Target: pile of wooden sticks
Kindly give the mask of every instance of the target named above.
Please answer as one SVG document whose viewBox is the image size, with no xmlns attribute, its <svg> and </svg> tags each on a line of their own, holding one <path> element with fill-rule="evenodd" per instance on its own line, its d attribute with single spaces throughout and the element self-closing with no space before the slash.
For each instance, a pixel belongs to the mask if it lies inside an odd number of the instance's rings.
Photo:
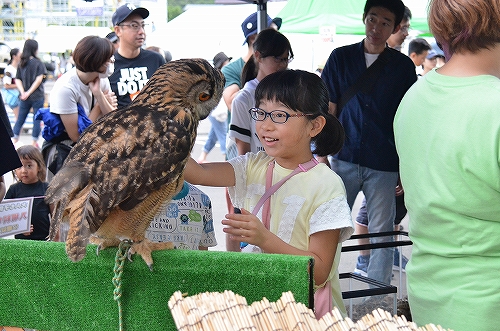
<svg viewBox="0 0 500 331">
<path fill-rule="evenodd" d="M 295 302 L 292 292 L 285 292 L 277 302 L 270 302 L 265 298 L 248 306 L 245 298 L 230 291 L 222 293 L 210 292 L 202 293 L 189 297 L 185 297 L 178 291 L 173 294 L 168 303 L 169 307 L 178 330 L 183 331 L 193 331 L 197 330 L 212 331 L 305 331 L 311 330 L 352 331 L 360 330 L 367 331 L 410 331 L 414 330 L 425 331 L 445 331 L 441 327 L 430 324 L 419 328 L 413 322 L 409 322 L 402 316 L 393 316 L 389 313 L 381 309 L 374 310 L 371 314 L 366 315 L 356 322 L 342 316 L 336 307 L 329 313 L 323 316 L 320 320 L 316 319 L 313 312 L 303 304 Z"/>
</svg>

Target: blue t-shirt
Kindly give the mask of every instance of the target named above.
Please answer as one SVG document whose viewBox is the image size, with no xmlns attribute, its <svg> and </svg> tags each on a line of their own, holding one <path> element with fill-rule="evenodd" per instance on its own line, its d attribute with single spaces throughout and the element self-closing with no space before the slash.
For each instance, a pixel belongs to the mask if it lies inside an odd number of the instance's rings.
<svg viewBox="0 0 500 331">
<path fill-rule="evenodd" d="M 396 172 L 399 166 L 399 162 L 395 146 L 393 130 L 393 120 L 398 106 L 405 93 L 417 79 L 414 63 L 409 57 L 393 49 L 389 49 L 389 63 L 384 67 L 379 75 L 371 93 L 357 92 L 346 104 L 341 111 L 339 119 L 345 129 L 346 137 L 344 144 L 341 150 L 335 157 L 341 160 L 376 170 Z M 322 79 L 327 85 L 331 102 L 338 104 L 341 96 L 357 79 L 366 69 L 364 41 L 338 48 L 333 51 L 326 63 L 322 75 Z"/>
</svg>

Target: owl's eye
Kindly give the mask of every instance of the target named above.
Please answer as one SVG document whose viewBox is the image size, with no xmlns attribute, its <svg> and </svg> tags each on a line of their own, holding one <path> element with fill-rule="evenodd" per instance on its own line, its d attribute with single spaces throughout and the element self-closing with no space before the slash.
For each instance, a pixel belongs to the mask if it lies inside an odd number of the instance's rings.
<svg viewBox="0 0 500 331">
<path fill-rule="evenodd" d="M 199 98 L 200 101 L 206 101 L 210 99 L 210 95 L 205 93 L 200 93 Z"/>
</svg>

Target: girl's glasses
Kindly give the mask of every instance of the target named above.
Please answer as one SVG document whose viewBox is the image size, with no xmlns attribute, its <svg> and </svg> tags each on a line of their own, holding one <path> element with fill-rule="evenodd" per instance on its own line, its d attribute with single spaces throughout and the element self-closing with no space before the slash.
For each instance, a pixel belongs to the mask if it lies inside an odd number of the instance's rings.
<svg viewBox="0 0 500 331">
<path fill-rule="evenodd" d="M 259 108 L 250 108 L 249 112 L 252 118 L 257 121 L 264 121 L 268 116 L 275 123 L 282 124 L 286 122 L 290 117 L 294 117 L 311 116 L 311 114 L 297 113 L 292 115 L 285 111 L 281 110 L 274 110 L 270 112 L 267 112 Z"/>
<path fill-rule="evenodd" d="M 278 56 L 272 56 L 274 60 L 277 64 L 284 63 L 288 63 L 292 62 L 293 58 L 294 57 L 286 57 L 282 58 Z"/>
</svg>

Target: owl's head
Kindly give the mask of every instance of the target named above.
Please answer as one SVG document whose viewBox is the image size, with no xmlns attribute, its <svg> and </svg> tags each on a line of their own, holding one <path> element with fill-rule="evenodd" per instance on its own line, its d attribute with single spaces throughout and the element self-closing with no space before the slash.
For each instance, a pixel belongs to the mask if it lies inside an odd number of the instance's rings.
<svg viewBox="0 0 500 331">
<path fill-rule="evenodd" d="M 218 104 L 222 96 L 225 80 L 223 75 L 220 71 L 211 66 L 208 61 L 201 59 L 180 59 L 182 60 L 171 61 L 158 68 L 133 102 L 134 105 L 141 103 L 153 108 L 157 111 L 171 111 L 177 109 L 183 109 L 199 120 L 205 119 Z"/>
</svg>

